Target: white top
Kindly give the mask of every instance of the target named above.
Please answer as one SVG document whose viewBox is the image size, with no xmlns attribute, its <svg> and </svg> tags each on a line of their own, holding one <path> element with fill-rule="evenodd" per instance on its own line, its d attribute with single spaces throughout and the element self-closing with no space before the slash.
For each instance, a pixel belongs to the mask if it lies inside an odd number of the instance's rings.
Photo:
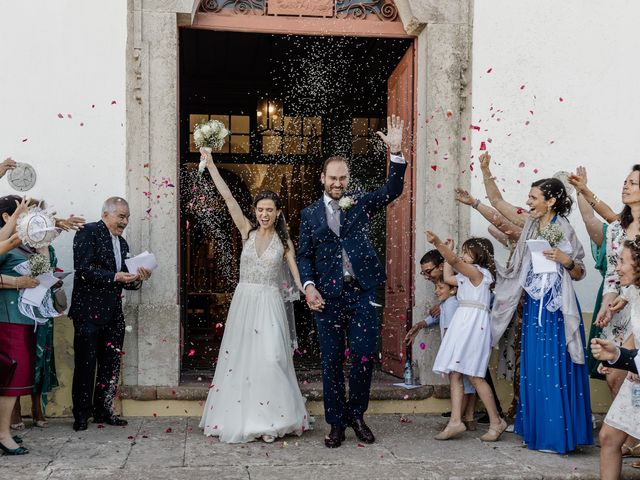
<svg viewBox="0 0 640 480">
<path fill-rule="evenodd" d="M 445 330 L 449 328 L 454 315 L 459 305 L 458 299 L 454 296 L 452 296 L 440 304 L 440 327 L 441 339 L 445 334 Z"/>
</svg>

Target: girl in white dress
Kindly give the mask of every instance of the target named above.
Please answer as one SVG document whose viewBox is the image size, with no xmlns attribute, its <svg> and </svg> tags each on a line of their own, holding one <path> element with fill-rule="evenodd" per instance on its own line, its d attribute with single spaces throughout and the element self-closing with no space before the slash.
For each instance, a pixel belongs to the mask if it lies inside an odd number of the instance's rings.
<svg viewBox="0 0 640 480">
<path fill-rule="evenodd" d="M 599 434 L 600 446 L 600 471 L 601 479 L 615 479 L 620 478 L 622 459 L 622 447 L 628 435 L 640 439 L 640 408 L 632 406 L 631 390 L 634 382 L 640 381 L 638 375 L 629 372 L 614 399 L 605 419 Z M 629 329 L 636 348 L 640 348 L 640 298 L 638 287 L 640 280 L 640 235 L 633 241 L 625 240 L 623 246 L 616 269 L 620 281 L 621 295 L 612 302 L 610 309 L 615 310 L 622 310 L 628 302 L 630 313 L 630 322 Z M 636 468 L 640 468 L 639 461 L 631 465 Z M 600 359 L 605 357 L 596 357 Z"/>
<path fill-rule="evenodd" d="M 299 274 L 295 261 L 294 247 L 288 236 L 278 197 L 274 192 L 260 192 L 254 201 L 256 226 L 246 217 L 212 161 L 211 154 L 201 149 L 201 154 L 207 158 L 207 167 L 218 190 L 224 199 L 234 222 L 242 236 L 244 243 L 240 261 L 240 277 L 230 307 L 215 373 L 204 409 L 200 425 L 206 436 L 218 436 L 221 441 L 229 443 L 244 443 L 260 438 L 269 443 L 276 438 L 292 433 L 300 435 L 309 427 L 309 419 L 294 371 L 292 343 L 281 287 L 283 268 L 289 268 L 297 288 L 301 290 Z"/>
<path fill-rule="evenodd" d="M 479 439 L 483 441 L 497 441 L 508 425 L 500 418 L 492 392 L 484 377 L 486 373 L 491 351 L 491 334 L 489 313 L 490 309 L 491 293 L 495 270 L 493 246 L 490 241 L 484 238 L 471 238 L 463 243 L 461 259 L 452 252 L 453 240 L 448 240 L 444 244 L 433 232 L 427 231 L 426 236 L 428 242 L 433 244 L 445 258 L 444 281 L 458 287 L 457 295 L 459 306 L 444 337 L 434 363 L 433 372 L 449 375 L 452 407 L 450 420 L 445 429 L 434 437 L 438 440 L 447 440 L 463 432 L 467 429 L 462 420 L 463 387 L 462 376 L 467 375 L 485 406 L 490 418 L 489 431 Z M 454 274 L 454 267 L 458 273 Z"/>
</svg>

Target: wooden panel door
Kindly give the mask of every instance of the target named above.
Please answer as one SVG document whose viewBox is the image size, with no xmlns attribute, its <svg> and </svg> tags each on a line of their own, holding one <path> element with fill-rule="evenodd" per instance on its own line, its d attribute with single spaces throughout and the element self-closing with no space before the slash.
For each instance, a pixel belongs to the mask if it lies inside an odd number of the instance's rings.
<svg viewBox="0 0 640 480">
<path fill-rule="evenodd" d="M 387 208 L 386 245 L 386 267 L 387 279 L 385 289 L 385 303 L 381 333 L 382 341 L 382 370 L 398 377 L 402 377 L 407 353 L 403 340 L 408 328 L 411 324 L 411 314 L 413 302 L 413 263 L 414 209 L 413 202 L 414 180 L 414 142 L 415 82 L 415 48 L 412 44 L 388 80 L 388 116 L 397 115 L 404 120 L 405 126 L 403 151 L 408 164 L 402 195 Z"/>
</svg>

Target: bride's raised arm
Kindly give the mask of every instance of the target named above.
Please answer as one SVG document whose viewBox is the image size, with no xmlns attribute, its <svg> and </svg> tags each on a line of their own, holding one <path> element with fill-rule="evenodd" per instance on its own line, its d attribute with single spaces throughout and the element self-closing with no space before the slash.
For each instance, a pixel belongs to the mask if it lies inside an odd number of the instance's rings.
<svg viewBox="0 0 640 480">
<path fill-rule="evenodd" d="M 252 227 L 250 222 L 243 213 L 238 203 L 214 163 L 211 153 L 201 147 L 200 152 L 202 157 L 206 158 L 206 166 L 217 189 L 225 201 L 226 204 L 234 223 L 241 233 L 243 239 L 246 238 Z"/>
<path fill-rule="evenodd" d="M 488 152 L 484 152 L 479 158 L 482 175 L 486 193 L 490 203 L 500 214 L 513 224 L 519 227 L 523 227 L 528 217 L 528 213 L 522 208 L 515 206 L 504 200 L 492 174 L 490 168 L 490 161 L 491 157 Z"/>
</svg>

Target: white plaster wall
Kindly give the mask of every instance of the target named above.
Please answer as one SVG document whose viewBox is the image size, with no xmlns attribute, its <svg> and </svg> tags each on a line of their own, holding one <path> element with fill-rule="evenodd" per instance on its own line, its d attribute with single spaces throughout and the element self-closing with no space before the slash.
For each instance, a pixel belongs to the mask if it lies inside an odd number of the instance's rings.
<svg viewBox="0 0 640 480">
<path fill-rule="evenodd" d="M 46 199 L 61 214 L 83 215 L 88 221 L 98 220 L 103 200 L 112 195 L 125 195 L 126 162 L 125 157 L 125 53 L 127 10 L 126 0 L 58 0 L 54 2 L 43 0 L 24 2 L 0 0 L 0 161 L 8 156 L 32 164 L 38 175 L 37 185 L 27 195 Z M 63 234 L 55 243 L 61 266 L 66 269 L 72 269 L 72 234 Z M 6 179 L 0 180 L 0 194 L 15 193 L 8 185 Z"/>
<path fill-rule="evenodd" d="M 590 0 L 538 1 L 479 0 L 475 2 L 473 45 L 473 124 L 481 127 L 480 131 L 468 130 L 473 145 L 471 162 L 477 159 L 480 142 L 492 139 L 487 145 L 495 162 L 493 169 L 506 200 L 523 206 L 531 182 L 560 170 L 574 170 L 577 165 L 587 166 L 590 187 L 616 210 L 621 209 L 620 193 L 623 180 L 633 163 L 640 163 L 637 141 L 640 122 L 640 91 L 637 80 L 640 76 L 640 36 L 638 30 L 640 3 L 634 0 L 616 0 L 601 2 Z M 587 251 L 588 277 L 575 286 L 584 311 L 591 312 L 601 277 L 594 269 L 591 254 Z M 590 243 L 577 208 L 569 217 L 587 250 Z M 471 232 L 477 235 L 487 235 L 484 220 L 474 211 L 471 222 Z M 471 180 L 473 194 L 484 199 L 484 190 L 477 167 Z"/>
</svg>

